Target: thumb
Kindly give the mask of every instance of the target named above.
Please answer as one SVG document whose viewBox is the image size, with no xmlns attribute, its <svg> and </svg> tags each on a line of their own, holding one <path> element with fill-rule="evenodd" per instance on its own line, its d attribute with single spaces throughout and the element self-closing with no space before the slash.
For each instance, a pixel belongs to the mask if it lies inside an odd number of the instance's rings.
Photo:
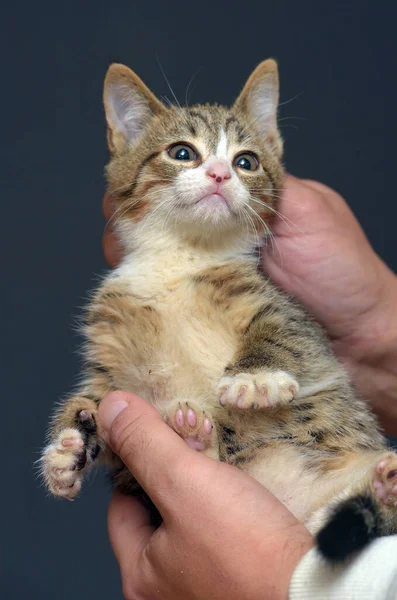
<svg viewBox="0 0 397 600">
<path fill-rule="evenodd" d="M 178 476 L 182 469 L 186 472 L 186 464 L 196 459 L 196 453 L 170 428 L 166 424 L 155 408 L 147 402 L 137 396 L 127 393 L 118 391 L 110 394 L 103 399 L 99 407 L 99 420 L 104 429 L 108 444 L 112 449 L 122 460 L 159 509 L 166 508 L 171 504 L 174 497 L 182 491 L 179 483 L 182 478 Z"/>
</svg>

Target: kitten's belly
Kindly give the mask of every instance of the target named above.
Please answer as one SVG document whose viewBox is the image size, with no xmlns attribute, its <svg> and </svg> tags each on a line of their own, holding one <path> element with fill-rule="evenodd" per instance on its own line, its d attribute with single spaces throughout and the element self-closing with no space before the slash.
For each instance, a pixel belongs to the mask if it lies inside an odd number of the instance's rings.
<svg viewBox="0 0 397 600">
<path fill-rule="evenodd" d="M 311 517 L 316 510 L 328 504 L 338 495 L 350 487 L 357 486 L 368 474 L 374 463 L 373 454 L 369 453 L 351 452 L 342 457 L 338 469 L 324 469 L 324 461 L 327 453 L 322 454 L 321 448 L 310 454 L 301 452 L 292 444 L 276 442 L 259 451 L 253 459 L 243 469 L 258 481 L 286 505 L 289 510 L 302 522 L 308 526 Z M 319 522 L 310 525 L 310 530 L 313 534 L 323 524 Z M 308 465 L 309 459 L 311 463 L 310 469 Z"/>
<path fill-rule="evenodd" d="M 267 447 L 256 455 L 243 469 L 258 481 L 287 506 L 287 507 L 300 521 L 304 522 L 312 514 L 313 508 L 322 503 L 327 498 L 334 495 L 334 484 L 330 482 L 325 486 L 321 476 L 316 469 L 307 469 L 307 458 L 300 454 L 294 446 L 283 443 L 276 444 Z"/>
<path fill-rule="evenodd" d="M 187 310 L 183 305 L 162 308 L 162 336 L 154 345 L 149 336 L 144 342 L 149 350 L 139 357 L 131 357 L 129 363 L 125 365 L 125 371 L 122 378 L 123 389 L 128 389 L 140 395 L 157 406 L 174 399 L 186 400 L 193 399 L 203 405 L 211 405 L 217 402 L 215 391 L 226 366 L 235 356 L 237 345 L 235 337 L 212 313 L 207 316 Z"/>
</svg>

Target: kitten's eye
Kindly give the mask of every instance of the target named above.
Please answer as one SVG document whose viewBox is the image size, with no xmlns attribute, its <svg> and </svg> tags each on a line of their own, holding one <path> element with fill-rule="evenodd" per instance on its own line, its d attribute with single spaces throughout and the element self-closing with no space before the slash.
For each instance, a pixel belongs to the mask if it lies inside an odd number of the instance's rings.
<svg viewBox="0 0 397 600">
<path fill-rule="evenodd" d="M 194 149 L 190 146 L 185 144 L 177 144 L 170 147 L 168 151 L 170 157 L 175 160 L 184 161 L 192 161 L 198 158 L 198 156 Z"/>
<path fill-rule="evenodd" d="M 239 167 L 237 168 L 253 171 L 257 169 L 259 165 L 259 163 L 255 155 L 250 153 L 248 153 L 237 156 L 234 162 L 234 166 Z"/>
</svg>

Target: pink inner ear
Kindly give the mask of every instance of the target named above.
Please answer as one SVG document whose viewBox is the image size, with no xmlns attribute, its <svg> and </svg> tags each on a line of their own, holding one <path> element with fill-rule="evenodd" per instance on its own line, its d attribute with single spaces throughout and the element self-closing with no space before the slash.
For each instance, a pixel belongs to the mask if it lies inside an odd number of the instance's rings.
<svg viewBox="0 0 397 600">
<path fill-rule="evenodd" d="M 106 101 L 108 112 L 108 118 L 114 127 L 125 139 L 128 142 L 132 141 L 142 133 L 147 123 L 150 119 L 151 115 L 149 106 L 145 103 L 144 99 L 135 89 L 127 87 L 123 81 L 119 84 L 113 83 L 109 86 Z"/>
<path fill-rule="evenodd" d="M 259 83 L 257 88 L 253 91 L 249 100 L 249 110 L 255 120 L 255 122 L 261 133 L 265 134 L 275 127 L 276 127 L 277 115 L 277 89 L 275 89 L 272 81 L 264 81 Z"/>
</svg>

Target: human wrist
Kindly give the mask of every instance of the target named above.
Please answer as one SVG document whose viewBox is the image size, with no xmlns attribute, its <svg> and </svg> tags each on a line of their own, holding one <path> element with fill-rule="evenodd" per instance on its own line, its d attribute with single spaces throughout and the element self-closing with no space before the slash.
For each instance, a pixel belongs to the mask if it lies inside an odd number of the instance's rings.
<svg viewBox="0 0 397 600">
<path fill-rule="evenodd" d="M 314 539 L 306 528 L 299 524 L 295 531 L 290 531 L 287 538 L 281 537 L 276 544 L 267 538 L 265 544 L 262 555 L 265 560 L 265 564 L 273 564 L 271 576 L 267 578 L 266 587 L 261 596 L 261 600 L 269 599 L 274 600 L 289 600 L 289 595 L 290 583 L 301 560 L 314 546 Z M 269 551 L 269 547 L 271 550 L 271 557 L 266 556 Z M 274 561 L 274 556 L 277 556 L 277 562 Z"/>
</svg>

